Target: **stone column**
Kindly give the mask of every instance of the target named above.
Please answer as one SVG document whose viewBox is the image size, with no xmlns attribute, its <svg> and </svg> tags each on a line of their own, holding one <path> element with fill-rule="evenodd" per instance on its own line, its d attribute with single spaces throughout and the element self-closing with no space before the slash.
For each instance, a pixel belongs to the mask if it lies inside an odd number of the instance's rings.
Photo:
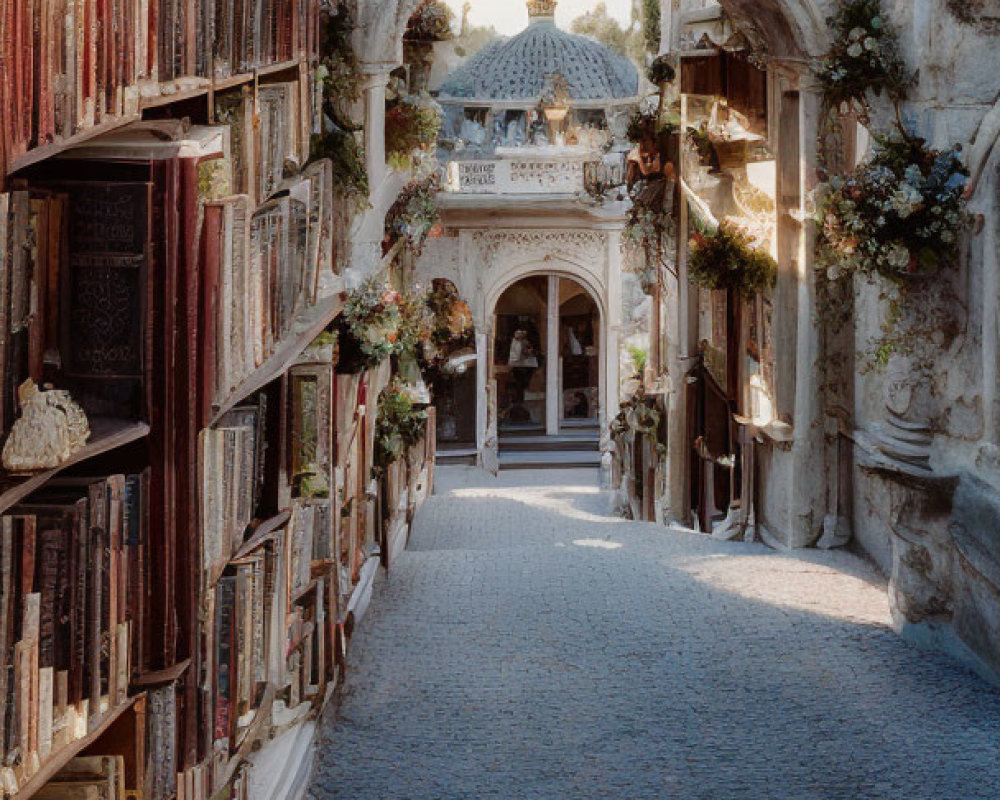
<svg viewBox="0 0 1000 800">
<path fill-rule="evenodd" d="M 606 433 L 608 424 L 616 417 L 619 411 L 620 375 L 620 339 L 622 315 L 621 260 L 621 230 L 613 230 L 608 232 L 608 250 L 607 257 L 608 271 L 606 280 L 607 292 L 607 307 L 601 322 L 605 330 L 604 343 L 604 351 L 600 354 L 603 365 L 603 382 L 601 386 L 601 417 L 600 421 L 602 434 Z"/>
<path fill-rule="evenodd" d="M 371 192 L 375 192 L 381 183 L 386 172 L 385 129 L 385 104 L 389 70 L 380 66 L 366 64 L 364 84 L 366 164 Z"/>
<path fill-rule="evenodd" d="M 478 330 L 475 335 L 476 357 L 476 395 L 477 399 L 476 408 L 476 443 L 477 451 L 482 452 L 486 442 L 487 428 L 487 388 L 489 377 L 489 350 L 487 333 Z"/>
<path fill-rule="evenodd" d="M 560 277 L 549 275 L 548 279 L 547 308 L 547 325 L 545 363 L 546 377 L 546 435 L 553 436 L 559 434 L 560 404 L 560 394 L 559 299 Z"/>
<path fill-rule="evenodd" d="M 816 316 L 815 271 L 813 265 L 815 245 L 815 228 L 807 224 L 799 231 L 796 258 L 798 292 L 794 398 L 792 459 L 788 541 L 790 547 L 811 546 L 821 533 L 826 492 L 826 476 L 824 467 L 823 410 L 817 358 L 820 350 L 818 322 Z M 820 111 L 818 94 L 803 91 L 800 95 L 799 151 L 802 157 L 801 166 L 798 217 L 805 218 L 805 199 L 815 184 L 816 153 L 815 148 Z"/>
</svg>

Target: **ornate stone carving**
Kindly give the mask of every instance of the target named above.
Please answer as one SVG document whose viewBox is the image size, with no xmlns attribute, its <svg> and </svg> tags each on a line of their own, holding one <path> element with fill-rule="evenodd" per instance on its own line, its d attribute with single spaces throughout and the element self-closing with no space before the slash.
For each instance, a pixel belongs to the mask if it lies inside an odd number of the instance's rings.
<svg viewBox="0 0 1000 800">
<path fill-rule="evenodd" d="M 573 260 L 588 264 L 599 265 L 603 268 L 607 255 L 607 234 L 601 231 L 585 230 L 481 230 L 473 233 L 473 244 L 481 252 L 483 266 L 489 271 L 504 263 L 521 262 L 532 260 L 548 260 L 555 257 L 569 257 Z"/>
<path fill-rule="evenodd" d="M 532 188 L 543 188 L 555 191 L 563 190 L 570 191 L 577 190 L 582 184 L 584 166 L 582 161 L 558 161 L 525 160 L 510 162 L 510 180 L 512 185 L 521 184 L 530 184 Z"/>
<path fill-rule="evenodd" d="M 19 399 L 23 415 L 15 422 L 2 454 L 3 467 L 10 471 L 26 471 L 55 468 L 66 461 L 85 444 L 90 435 L 90 427 L 85 413 L 65 390 L 40 391 L 34 381 L 28 379 L 19 388 Z"/>
</svg>

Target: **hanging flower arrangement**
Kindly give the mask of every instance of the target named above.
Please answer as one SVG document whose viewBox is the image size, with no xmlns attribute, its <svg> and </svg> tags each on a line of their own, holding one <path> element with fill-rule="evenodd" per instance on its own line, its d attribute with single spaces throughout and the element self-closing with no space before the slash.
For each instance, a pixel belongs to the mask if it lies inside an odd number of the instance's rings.
<svg viewBox="0 0 1000 800">
<path fill-rule="evenodd" d="M 377 366 L 381 361 L 400 352 L 403 346 L 402 331 L 404 321 L 401 296 L 387 284 L 371 276 L 348 297 L 341 315 L 339 335 L 340 357 L 337 368 L 340 373 L 352 374 Z"/>
<path fill-rule="evenodd" d="M 394 379 L 379 395 L 375 429 L 374 472 L 378 475 L 384 473 L 387 468 L 405 455 L 407 450 L 420 442 L 425 433 L 428 416 L 410 386 Z"/>
<path fill-rule="evenodd" d="M 846 177 L 834 176 L 829 182 L 819 204 L 819 219 L 825 242 L 834 249 L 846 269 L 878 274 L 897 282 L 912 276 L 930 275 L 957 262 L 959 234 L 967 219 L 963 194 L 968 175 L 957 150 L 938 151 L 928 148 L 922 139 L 893 136 L 878 136 L 872 157 Z"/>
<path fill-rule="evenodd" d="M 398 169 L 408 169 L 412 166 L 414 152 L 430 151 L 436 144 L 443 118 L 442 109 L 429 94 L 423 93 L 415 95 L 405 95 L 397 99 L 385 111 L 385 142 L 387 157 L 391 166 Z"/>
<path fill-rule="evenodd" d="M 901 55 L 897 35 L 882 9 L 881 0 L 842 0 L 836 11 L 826 22 L 832 31 L 833 44 L 827 55 L 817 66 L 816 71 L 824 95 L 831 108 L 848 102 L 854 105 L 864 120 L 868 117 L 869 93 L 879 96 L 884 92 L 896 103 L 903 98 L 912 80 Z"/>
<path fill-rule="evenodd" d="M 440 180 L 435 173 L 423 179 L 413 181 L 404 188 L 387 215 L 385 227 L 386 242 L 389 246 L 396 241 L 403 239 L 408 250 L 416 255 L 420 253 L 428 235 L 440 218 L 436 198 L 441 189 Z"/>
<path fill-rule="evenodd" d="M 689 275 L 698 285 L 711 290 L 734 290 L 747 297 L 773 286 L 777 275 L 777 264 L 770 254 L 753 247 L 747 237 L 731 225 L 724 223 L 714 233 L 696 233 L 692 238 L 688 265 Z"/>
<path fill-rule="evenodd" d="M 354 211 L 359 212 L 368 206 L 369 187 L 364 148 L 355 135 L 359 127 L 350 118 L 349 108 L 360 97 L 360 65 L 351 43 L 355 23 L 348 5 L 341 3 L 335 5 L 326 16 L 322 39 L 322 58 L 316 69 L 315 78 L 322 89 L 321 132 L 313 136 L 311 143 L 311 159 L 330 159 L 333 165 L 333 196 L 347 201 Z"/>
<path fill-rule="evenodd" d="M 427 296 L 427 305 L 433 317 L 432 341 L 440 348 L 451 347 L 462 347 L 469 344 L 474 332 L 474 324 L 468 304 L 462 300 L 457 290 L 450 281 L 436 280 L 432 289 Z"/>
<path fill-rule="evenodd" d="M 400 327 L 400 351 L 417 354 L 422 351 L 425 344 L 431 341 L 435 322 L 433 313 L 427 303 L 428 292 L 416 290 L 401 295 L 399 307 L 402 317 L 402 323 Z"/>
<path fill-rule="evenodd" d="M 455 37 L 451 27 L 454 15 L 450 8 L 440 0 L 423 0 L 408 21 L 404 39 L 411 41 L 431 43 L 450 40 Z"/>
</svg>

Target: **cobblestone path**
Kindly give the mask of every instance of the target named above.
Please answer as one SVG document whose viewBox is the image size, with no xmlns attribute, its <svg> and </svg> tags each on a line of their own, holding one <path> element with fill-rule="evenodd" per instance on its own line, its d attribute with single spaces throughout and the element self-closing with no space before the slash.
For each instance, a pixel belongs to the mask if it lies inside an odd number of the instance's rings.
<svg viewBox="0 0 1000 800">
<path fill-rule="evenodd" d="M 324 722 L 311 795 L 314 799 L 530 798 L 549 800 L 660 798 L 843 800 L 996 800 L 1000 795 L 1000 693 L 944 656 L 919 651 L 890 632 L 883 581 L 866 563 L 846 553 L 805 552 L 792 555 L 611 518 L 592 472 L 507 472 L 494 479 L 466 467 L 439 470 L 437 495 L 420 511 L 407 553 L 375 588 L 371 609 L 354 637 L 344 691 Z"/>
</svg>

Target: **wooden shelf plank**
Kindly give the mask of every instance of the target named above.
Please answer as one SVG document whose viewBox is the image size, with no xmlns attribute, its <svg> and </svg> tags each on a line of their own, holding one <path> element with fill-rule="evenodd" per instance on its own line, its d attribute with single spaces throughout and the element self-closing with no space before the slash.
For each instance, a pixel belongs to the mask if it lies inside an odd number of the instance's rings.
<svg viewBox="0 0 1000 800">
<path fill-rule="evenodd" d="M 40 488 L 53 477 L 64 469 L 148 436 L 150 429 L 146 423 L 100 418 L 92 418 L 90 422 L 92 435 L 86 445 L 58 467 L 37 472 L 30 475 L 19 475 L 7 473 L 0 473 L 0 514 Z"/>
<path fill-rule="evenodd" d="M 256 70 L 256 75 L 259 77 L 290 70 L 299 66 L 303 58 L 295 58 L 290 60 L 261 67 Z"/>
<path fill-rule="evenodd" d="M 293 331 L 282 341 L 277 344 L 272 355 L 240 383 L 221 403 L 213 404 L 213 414 L 209 426 L 216 424 L 222 416 L 248 397 L 284 373 L 311 343 L 333 320 L 339 312 L 344 302 L 340 293 L 335 293 L 320 299 L 293 323 Z"/>
<path fill-rule="evenodd" d="M 39 770 L 12 796 L 12 800 L 26 800 L 34 794 L 62 769 L 72 758 L 98 740 L 119 717 L 133 706 L 141 694 L 130 698 L 115 708 L 106 712 L 94 729 L 85 736 L 67 744 L 51 755 L 41 766 Z"/>
<path fill-rule="evenodd" d="M 188 658 L 170 667 L 160 670 L 144 673 L 137 676 L 130 682 L 133 687 L 139 687 L 143 688 L 151 686 L 155 686 L 173 682 L 182 677 L 191 664 L 191 659 Z"/>
<path fill-rule="evenodd" d="M 291 516 L 291 511 L 284 511 L 259 524 L 254 530 L 250 538 L 240 548 L 230 561 L 235 561 L 245 557 L 266 542 L 273 534 L 287 523 Z"/>
<path fill-rule="evenodd" d="M 140 115 L 134 114 L 115 118 L 85 129 L 68 138 L 37 147 L 13 159 L 8 166 L 9 175 L 52 157 L 66 150 L 106 133 L 140 120 Z"/>
</svg>

